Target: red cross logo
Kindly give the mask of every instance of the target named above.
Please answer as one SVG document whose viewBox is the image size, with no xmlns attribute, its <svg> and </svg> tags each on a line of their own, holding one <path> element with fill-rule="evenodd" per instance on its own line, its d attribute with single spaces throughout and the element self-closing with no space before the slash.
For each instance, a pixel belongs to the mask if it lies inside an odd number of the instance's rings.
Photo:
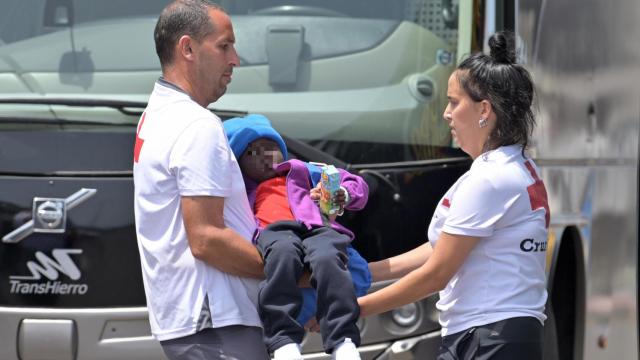
<svg viewBox="0 0 640 360">
<path fill-rule="evenodd" d="M 547 194 L 546 189 L 543 182 L 538 176 L 530 162 L 526 160 L 525 165 L 534 180 L 533 184 L 527 187 L 527 190 L 530 198 L 531 206 L 531 210 L 536 210 L 544 207 L 545 213 L 545 227 L 548 228 L 550 221 L 550 213 L 548 205 Z"/>
<path fill-rule="evenodd" d="M 139 134 L 143 125 L 146 113 L 143 113 L 140 120 L 136 134 L 136 138 L 134 150 L 134 163 L 138 163 L 140 152 L 142 147 L 144 143 L 143 139 L 139 137 Z"/>
</svg>

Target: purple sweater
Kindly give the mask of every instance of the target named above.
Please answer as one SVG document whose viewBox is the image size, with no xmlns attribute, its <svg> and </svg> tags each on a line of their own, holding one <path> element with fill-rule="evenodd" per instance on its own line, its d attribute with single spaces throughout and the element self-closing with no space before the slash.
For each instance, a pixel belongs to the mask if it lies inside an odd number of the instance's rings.
<svg viewBox="0 0 640 360">
<path fill-rule="evenodd" d="M 295 159 L 293 159 L 277 165 L 276 170 L 279 175 L 286 175 L 286 185 L 289 203 L 290 208 L 295 219 L 299 222 L 306 225 L 308 229 L 325 226 L 324 225 L 318 204 L 311 199 L 310 194 L 310 190 L 312 186 L 309 173 L 305 163 Z M 339 168 L 341 185 L 348 191 L 350 199 L 349 203 L 345 205 L 345 210 L 359 210 L 365 207 L 368 197 L 368 186 L 361 177 L 352 174 Z M 245 183 L 247 188 L 247 192 L 252 208 L 255 202 L 255 195 L 257 184 L 252 180 L 245 178 Z M 337 231 L 347 235 L 353 240 L 354 236 L 352 232 L 337 222 L 331 220 L 331 227 Z"/>
</svg>

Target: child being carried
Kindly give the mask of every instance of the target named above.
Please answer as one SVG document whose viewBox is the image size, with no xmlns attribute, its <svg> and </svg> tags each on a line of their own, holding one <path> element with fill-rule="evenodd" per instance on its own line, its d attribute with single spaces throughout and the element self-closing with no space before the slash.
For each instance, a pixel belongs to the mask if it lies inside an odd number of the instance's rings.
<svg viewBox="0 0 640 360">
<path fill-rule="evenodd" d="M 296 319 L 303 309 L 303 294 L 297 285 L 306 265 L 311 270 L 310 283 L 317 293 L 317 308 L 316 317 L 319 321 L 325 351 L 332 354 L 334 359 L 360 359 L 356 346 L 360 344 L 359 328 L 355 325 L 359 315 L 357 296 L 365 293 L 370 283 L 368 268 L 359 285 L 350 275 L 349 256 L 357 258 L 366 267 L 366 262 L 349 246 L 354 236 L 352 232 L 334 220 L 342 210 L 361 210 L 368 200 L 368 187 L 362 178 L 341 169 L 336 169 L 339 188 L 332 190 L 333 198 L 326 202 L 326 214 L 321 211 L 315 200 L 320 198 L 319 188 L 314 186 L 314 180 L 319 180 L 320 170 L 316 165 L 293 159 L 286 162 L 287 150 L 284 141 L 280 135 L 271 125 L 268 119 L 261 115 L 250 115 L 244 118 L 233 118 L 223 123 L 231 147 L 238 161 L 244 176 L 248 194 L 259 228 L 257 244 L 264 261 L 266 278 L 259 286 L 259 313 L 263 323 L 267 347 L 276 360 L 301 359 L 300 344 L 304 335 L 304 329 Z M 363 277 L 360 270 L 358 279 Z"/>
</svg>

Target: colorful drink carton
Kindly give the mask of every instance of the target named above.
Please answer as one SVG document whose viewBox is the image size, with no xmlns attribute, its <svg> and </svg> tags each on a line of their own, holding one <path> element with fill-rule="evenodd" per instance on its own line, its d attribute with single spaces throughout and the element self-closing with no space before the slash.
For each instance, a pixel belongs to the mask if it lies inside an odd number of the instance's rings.
<svg viewBox="0 0 640 360">
<path fill-rule="evenodd" d="M 319 202 L 319 205 L 322 212 L 328 215 L 332 215 L 338 213 L 340 209 L 339 205 L 335 204 L 332 200 L 336 195 L 336 193 L 340 188 L 340 172 L 332 165 L 327 165 L 322 167 L 321 182 L 322 183 L 321 190 L 321 198 Z"/>
</svg>

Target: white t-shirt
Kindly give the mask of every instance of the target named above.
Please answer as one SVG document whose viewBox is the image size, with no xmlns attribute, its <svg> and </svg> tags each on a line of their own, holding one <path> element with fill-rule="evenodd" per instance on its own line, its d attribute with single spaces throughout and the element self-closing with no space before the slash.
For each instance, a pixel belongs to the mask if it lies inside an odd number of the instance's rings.
<svg viewBox="0 0 640 360">
<path fill-rule="evenodd" d="M 193 334 L 200 328 L 199 317 L 207 305 L 212 317 L 207 326 L 219 327 L 233 325 L 262 326 L 257 311 L 257 280 L 227 274 L 193 257 L 189 247 L 181 210 L 181 196 L 211 196 L 224 197 L 224 223 L 250 242 L 255 229 L 255 223 L 239 167 L 229 146 L 219 118 L 193 101 L 187 94 L 161 79 L 156 83 L 147 107 L 139 123 L 134 155 L 135 221 L 145 290 L 152 334 L 161 341 Z M 208 297 L 208 304 L 203 303 Z"/>
<path fill-rule="evenodd" d="M 545 270 L 546 249 L 549 217 L 546 191 L 533 161 L 522 156 L 521 146 L 511 145 L 488 152 L 475 159 L 471 167 L 446 193 L 437 207 L 429 227 L 428 235 L 433 247 L 437 247 L 438 237 L 442 230 L 450 234 L 480 237 L 479 241 L 457 272 L 441 292 L 437 307 L 440 311 L 440 321 L 443 336 L 453 334 L 475 326 L 483 325 L 514 317 L 529 316 L 545 321 L 544 309 L 547 297 Z"/>
</svg>

